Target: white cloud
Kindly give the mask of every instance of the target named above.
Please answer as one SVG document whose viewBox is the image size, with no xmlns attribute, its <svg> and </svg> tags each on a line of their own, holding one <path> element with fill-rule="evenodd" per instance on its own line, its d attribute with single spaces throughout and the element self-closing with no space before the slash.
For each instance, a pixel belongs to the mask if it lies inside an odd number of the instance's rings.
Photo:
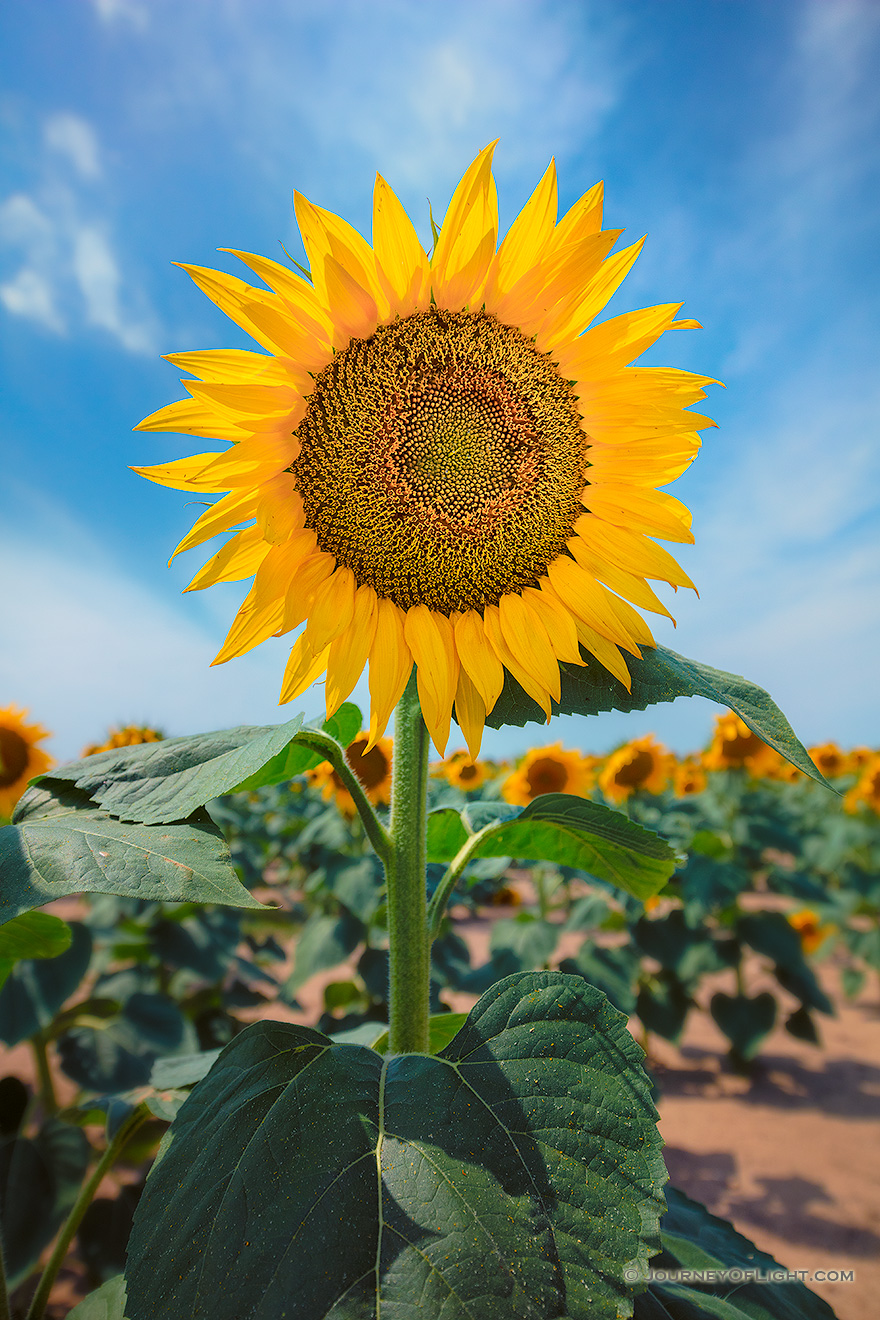
<svg viewBox="0 0 880 1320">
<path fill-rule="evenodd" d="M 80 226 L 73 235 L 73 271 L 85 302 L 88 322 L 110 332 L 132 353 L 154 353 L 154 338 L 148 326 L 136 322 L 122 313 L 120 303 L 121 276 L 117 262 L 106 236 L 92 226 Z"/>
<path fill-rule="evenodd" d="M 142 31 L 149 26 L 149 13 L 145 6 L 137 3 L 133 0 L 90 0 L 98 16 L 106 24 L 123 21 L 128 22 L 132 27 Z"/>
<path fill-rule="evenodd" d="M 55 307 L 52 289 L 43 275 L 25 266 L 10 280 L 0 286 L 0 300 L 9 312 L 38 322 L 56 333 L 64 333 L 65 326 Z"/>
<path fill-rule="evenodd" d="M 82 178 L 87 179 L 99 178 L 101 171 L 97 137 L 91 125 L 83 117 L 67 112 L 52 115 L 45 123 L 45 138 L 47 145 L 68 159 Z"/>
</svg>

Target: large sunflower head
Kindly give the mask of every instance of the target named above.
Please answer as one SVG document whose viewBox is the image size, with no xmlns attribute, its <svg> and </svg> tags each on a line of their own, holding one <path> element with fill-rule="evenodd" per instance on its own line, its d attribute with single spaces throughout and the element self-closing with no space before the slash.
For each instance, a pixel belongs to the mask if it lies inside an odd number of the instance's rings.
<svg viewBox="0 0 880 1320">
<path fill-rule="evenodd" d="M 587 796 L 595 781 L 594 769 L 596 758 L 583 756 L 577 751 L 564 749 L 560 742 L 550 746 L 529 749 L 515 771 L 506 779 L 502 787 L 502 796 L 510 803 L 524 806 L 539 796 L 549 793 L 562 793 Z"/>
<path fill-rule="evenodd" d="M 507 670 L 549 715 L 560 690 L 559 661 L 602 666 L 630 688 L 625 656 L 654 641 L 636 606 L 667 615 L 648 579 L 691 587 L 690 579 L 654 538 L 692 542 L 688 509 L 660 489 L 687 469 L 699 446 L 698 430 L 713 423 L 686 409 L 702 397 L 709 378 L 667 368 L 628 365 L 668 329 L 696 324 L 675 319 L 679 304 L 641 309 L 592 325 L 635 261 L 641 242 L 609 256 L 621 231 L 602 229 L 602 189 L 598 184 L 557 220 L 556 172 L 552 164 L 500 245 L 491 145 L 476 158 L 455 190 L 430 258 L 392 189 L 378 176 L 374 193 L 372 246 L 345 221 L 296 195 L 296 211 L 310 267 L 307 277 L 261 256 L 235 252 L 263 283 L 262 287 L 203 267 L 185 266 L 199 287 L 256 340 L 263 352 L 217 350 L 172 355 L 191 397 L 152 414 L 138 429 L 181 432 L 232 442 L 229 448 L 138 471 L 160 483 L 203 494 L 226 492 L 197 521 L 178 551 L 242 525 L 191 582 L 189 589 L 254 578 L 215 664 L 242 654 L 269 636 L 298 632 L 286 668 L 280 700 L 292 701 L 323 673 L 328 715 L 340 706 L 369 662 L 370 740 L 380 737 L 416 663 L 421 707 L 437 750 L 445 749 L 453 704 L 473 760 Z"/>
<path fill-rule="evenodd" d="M 26 723 L 27 710 L 11 705 L 0 709 L 0 818 L 11 816 L 16 803 L 22 795 L 30 779 L 48 770 L 54 763 L 54 759 L 37 745 L 51 734 L 40 725 Z"/>
</svg>

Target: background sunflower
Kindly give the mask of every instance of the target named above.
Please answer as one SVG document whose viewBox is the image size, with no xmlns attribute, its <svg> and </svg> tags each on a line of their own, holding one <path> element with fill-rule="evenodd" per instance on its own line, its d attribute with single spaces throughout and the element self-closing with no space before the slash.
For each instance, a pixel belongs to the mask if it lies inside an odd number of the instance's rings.
<svg viewBox="0 0 880 1320">
<path fill-rule="evenodd" d="M 12 705 L 0 709 L 0 817 L 10 817 L 16 803 L 23 793 L 30 779 L 46 771 L 55 763 L 53 758 L 38 745 L 50 736 L 50 732 L 38 724 L 26 723 L 28 711 Z"/>
</svg>

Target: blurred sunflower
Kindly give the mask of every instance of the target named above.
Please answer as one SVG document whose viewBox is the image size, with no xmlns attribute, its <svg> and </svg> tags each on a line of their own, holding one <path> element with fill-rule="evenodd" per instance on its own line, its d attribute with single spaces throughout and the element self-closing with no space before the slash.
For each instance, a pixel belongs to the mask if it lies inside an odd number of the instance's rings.
<svg viewBox="0 0 880 1320">
<path fill-rule="evenodd" d="M 435 773 L 446 779 L 449 784 L 465 792 L 474 791 L 482 786 L 491 776 L 490 768 L 485 762 L 472 760 L 468 751 L 457 751 L 448 756 L 436 769 Z"/>
<path fill-rule="evenodd" d="M 51 734 L 40 725 L 26 723 L 27 710 L 11 705 L 0 709 L 0 817 L 10 817 L 17 802 L 24 792 L 30 779 L 45 772 L 55 763 L 53 758 L 37 745 Z"/>
<path fill-rule="evenodd" d="M 864 766 L 856 783 L 846 794 L 844 798 L 844 809 L 850 813 L 855 813 L 861 805 L 865 805 L 880 815 L 880 754 L 875 753 L 872 759 Z"/>
<path fill-rule="evenodd" d="M 368 798 L 375 805 L 389 805 L 391 797 L 392 741 L 382 737 L 371 746 L 369 736 L 363 732 L 347 746 L 345 753 L 346 760 L 363 787 Z M 315 787 L 320 789 L 325 799 L 335 798 L 338 809 L 346 815 L 353 816 L 356 810 L 354 801 L 341 778 L 329 763 L 325 761 L 307 773 L 307 779 Z"/>
<path fill-rule="evenodd" d="M 598 783 L 603 794 L 609 801 L 617 803 L 624 801 L 634 792 L 641 791 L 656 794 L 662 792 L 668 783 L 674 757 L 649 734 L 622 746 L 608 757 L 598 775 Z"/>
<path fill-rule="evenodd" d="M 705 769 L 716 770 L 735 768 L 745 768 L 756 777 L 774 773 L 777 761 L 783 759 L 756 734 L 752 732 L 743 720 L 732 711 L 716 717 L 715 727 L 709 747 L 702 755 L 702 763 Z"/>
<path fill-rule="evenodd" d="M 109 729 L 106 740 L 101 743 L 91 744 L 83 749 L 80 756 L 85 757 L 101 752 L 129 746 L 139 745 L 164 740 L 166 734 L 149 726 L 129 725 Z"/>
<path fill-rule="evenodd" d="M 851 749 L 846 755 L 846 773 L 859 773 L 879 754 L 870 748 L 865 746 L 860 746 Z"/>
<path fill-rule="evenodd" d="M 676 797 L 682 797 L 703 792 L 707 785 L 707 774 L 699 758 L 690 755 L 684 759 L 675 763 L 673 771 L 673 786 Z"/>
<path fill-rule="evenodd" d="M 829 742 L 810 747 L 806 750 L 817 767 L 826 778 L 834 778 L 846 773 L 849 765 L 849 756 L 836 743 Z"/>
<path fill-rule="evenodd" d="M 594 766 L 597 758 L 585 757 L 575 751 L 564 750 L 560 742 L 547 747 L 530 749 L 517 768 L 505 781 L 502 787 L 502 797 L 512 804 L 525 806 L 538 796 L 549 793 L 566 793 L 586 797 L 595 782 Z"/>
<path fill-rule="evenodd" d="M 800 911 L 789 914 L 787 918 L 788 922 L 798 933 L 804 953 L 811 954 L 823 944 L 827 938 L 838 929 L 834 924 L 822 924 L 819 915 L 808 908 Z"/>
<path fill-rule="evenodd" d="M 498 219 L 491 143 L 469 167 L 453 195 L 429 260 L 394 191 L 378 176 L 373 199 L 373 247 L 342 219 L 295 194 L 296 214 L 311 269 L 304 276 L 259 255 L 234 252 L 269 289 L 203 267 L 183 266 L 202 290 L 267 352 L 220 350 L 174 354 L 168 359 L 197 378 L 182 381 L 191 397 L 148 416 L 138 430 L 180 432 L 232 442 L 232 448 L 136 470 L 158 483 L 197 493 L 228 492 L 202 514 L 174 554 L 252 520 L 223 545 L 186 589 L 255 578 L 214 664 L 242 655 L 268 637 L 305 627 L 292 646 L 280 699 L 291 702 L 324 673 L 328 716 L 346 699 L 369 660 L 371 742 L 380 737 L 416 663 L 421 708 L 438 752 L 445 751 L 453 706 L 473 760 L 478 756 L 484 724 L 509 672 L 548 715 L 560 691 L 559 661 L 601 664 L 630 689 L 625 656 L 655 643 L 635 606 L 669 616 L 647 579 L 692 588 L 690 579 L 653 537 L 692 543 L 690 512 L 658 487 L 676 479 L 691 464 L 710 419 L 688 411 L 711 379 L 667 367 L 628 367 L 668 329 L 698 324 L 675 319 L 680 303 L 628 312 L 588 330 L 634 263 L 643 242 L 609 256 L 620 230 L 602 230 L 602 185 L 587 192 L 557 224 L 557 177 L 553 161 L 497 251 Z"/>
</svg>

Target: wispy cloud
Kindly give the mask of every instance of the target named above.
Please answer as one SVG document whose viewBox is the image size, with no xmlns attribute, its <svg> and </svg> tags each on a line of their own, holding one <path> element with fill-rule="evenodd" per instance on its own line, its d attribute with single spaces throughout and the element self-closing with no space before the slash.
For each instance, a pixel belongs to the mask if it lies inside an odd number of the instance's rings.
<svg viewBox="0 0 880 1320">
<path fill-rule="evenodd" d="M 149 13 L 147 7 L 136 0 L 91 0 L 92 5 L 99 19 L 108 25 L 120 22 L 126 23 L 138 30 L 144 31 L 149 26 Z"/>
<path fill-rule="evenodd" d="M 65 112 L 51 115 L 44 124 L 43 150 L 34 163 L 32 191 L 19 191 L 0 201 L 0 253 L 8 272 L 0 287 L 0 300 L 8 313 L 30 319 L 56 335 L 79 323 L 84 323 L 108 332 L 123 348 L 132 353 L 155 353 L 158 320 L 141 293 L 124 278 L 106 210 L 95 190 L 102 174 L 98 136 L 92 125 L 79 115 Z M 57 172 L 58 156 L 68 167 L 68 178 Z"/>
</svg>

